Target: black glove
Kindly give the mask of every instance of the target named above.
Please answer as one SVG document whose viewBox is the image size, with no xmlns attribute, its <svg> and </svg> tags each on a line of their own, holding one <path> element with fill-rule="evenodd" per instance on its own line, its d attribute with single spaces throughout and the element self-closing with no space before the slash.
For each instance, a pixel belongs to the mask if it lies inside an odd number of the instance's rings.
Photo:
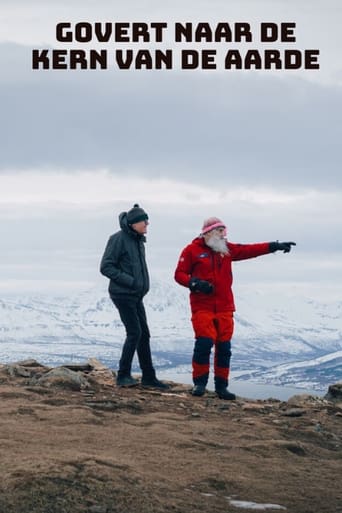
<svg viewBox="0 0 342 513">
<path fill-rule="evenodd" d="M 281 250 L 285 253 L 289 253 L 291 251 L 291 247 L 292 245 L 294 246 L 297 244 L 294 242 L 281 242 L 278 241 L 274 242 L 270 242 L 269 245 L 270 252 L 274 252 L 280 250 Z"/>
<path fill-rule="evenodd" d="M 213 292 L 214 288 L 212 284 L 205 280 L 201 280 L 198 278 L 191 278 L 190 282 L 189 283 L 189 287 L 192 292 L 201 292 L 206 294 L 210 294 Z"/>
</svg>

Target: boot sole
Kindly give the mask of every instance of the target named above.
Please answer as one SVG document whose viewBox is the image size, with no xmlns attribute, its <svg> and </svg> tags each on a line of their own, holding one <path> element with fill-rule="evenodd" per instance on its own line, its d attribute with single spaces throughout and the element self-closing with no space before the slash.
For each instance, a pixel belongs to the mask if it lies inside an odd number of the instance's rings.
<svg viewBox="0 0 342 513">
<path fill-rule="evenodd" d="M 123 384 L 119 384 L 117 383 L 116 385 L 121 388 L 130 387 L 136 387 L 138 384 L 139 383 Z"/>
<path fill-rule="evenodd" d="M 224 396 L 225 395 L 216 394 L 219 399 L 226 400 L 232 400 L 232 401 L 236 400 L 236 396 L 235 395 L 230 397 Z"/>
<path fill-rule="evenodd" d="M 191 395 L 195 397 L 203 397 L 201 396 L 205 395 L 206 390 L 202 391 L 204 392 L 195 392 L 191 391 Z"/>
</svg>

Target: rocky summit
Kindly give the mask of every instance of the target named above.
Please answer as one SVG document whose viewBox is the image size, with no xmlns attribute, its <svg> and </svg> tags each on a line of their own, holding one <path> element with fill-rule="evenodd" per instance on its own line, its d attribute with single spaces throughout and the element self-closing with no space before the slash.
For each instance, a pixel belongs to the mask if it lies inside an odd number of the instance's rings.
<svg viewBox="0 0 342 513">
<path fill-rule="evenodd" d="M 0 512 L 13 513 L 205 513 L 251 511 L 286 511 L 290 513 L 335 513 L 342 511 L 341 465 L 342 461 L 342 383 L 332 384 L 324 398 L 308 395 L 293 396 L 286 403 L 274 399 L 254 400 L 238 397 L 236 401 L 222 401 L 211 391 L 200 397 L 191 396 L 189 386 L 172 383 L 166 392 L 144 387 L 117 388 L 113 372 L 93 358 L 85 364 L 49 368 L 32 359 L 0 366 L 0 394 L 1 404 L 0 427 Z"/>
</svg>

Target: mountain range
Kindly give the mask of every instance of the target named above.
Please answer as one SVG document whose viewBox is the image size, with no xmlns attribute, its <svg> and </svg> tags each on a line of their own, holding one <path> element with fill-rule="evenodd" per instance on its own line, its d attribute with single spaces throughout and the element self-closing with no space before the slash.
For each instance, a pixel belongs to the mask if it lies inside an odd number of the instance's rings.
<svg viewBox="0 0 342 513">
<path fill-rule="evenodd" d="M 341 380 L 342 370 L 342 302 L 337 300 L 323 301 L 304 296 L 291 289 L 278 295 L 267 290 L 246 288 L 236 293 L 235 331 L 232 344 L 234 379 L 323 390 L 330 384 Z M 42 295 L 36 294 L 24 296 L 11 295 L 0 300 L 0 362 L 6 362 L 32 358 L 48 365 L 59 365 L 66 362 L 81 362 L 90 357 L 96 357 L 112 368 L 116 368 L 124 336 L 124 329 L 104 287 L 95 287 L 77 294 L 67 295 Z M 193 336 L 187 290 L 175 284 L 160 280 L 153 280 L 151 290 L 144 300 L 152 336 L 151 344 L 156 368 L 162 369 L 179 368 L 190 365 L 193 346 Z"/>
</svg>

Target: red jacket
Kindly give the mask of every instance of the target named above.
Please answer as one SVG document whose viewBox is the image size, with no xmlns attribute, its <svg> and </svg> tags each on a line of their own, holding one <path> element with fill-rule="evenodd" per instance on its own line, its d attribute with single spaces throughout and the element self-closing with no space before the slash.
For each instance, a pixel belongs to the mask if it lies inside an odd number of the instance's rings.
<svg viewBox="0 0 342 513">
<path fill-rule="evenodd" d="M 270 253 L 269 242 L 252 244 L 238 244 L 227 242 L 229 253 L 225 255 L 215 252 L 206 245 L 203 238 L 195 238 L 182 252 L 175 273 L 175 281 L 188 288 L 190 279 L 193 277 L 208 281 L 214 285 L 214 292 L 211 294 L 206 294 L 199 292 L 190 292 L 190 298 L 191 308 L 193 313 L 200 310 L 216 312 L 235 311 L 235 307 L 232 286 L 233 279 L 232 274 L 232 261 L 247 259 Z"/>
</svg>

